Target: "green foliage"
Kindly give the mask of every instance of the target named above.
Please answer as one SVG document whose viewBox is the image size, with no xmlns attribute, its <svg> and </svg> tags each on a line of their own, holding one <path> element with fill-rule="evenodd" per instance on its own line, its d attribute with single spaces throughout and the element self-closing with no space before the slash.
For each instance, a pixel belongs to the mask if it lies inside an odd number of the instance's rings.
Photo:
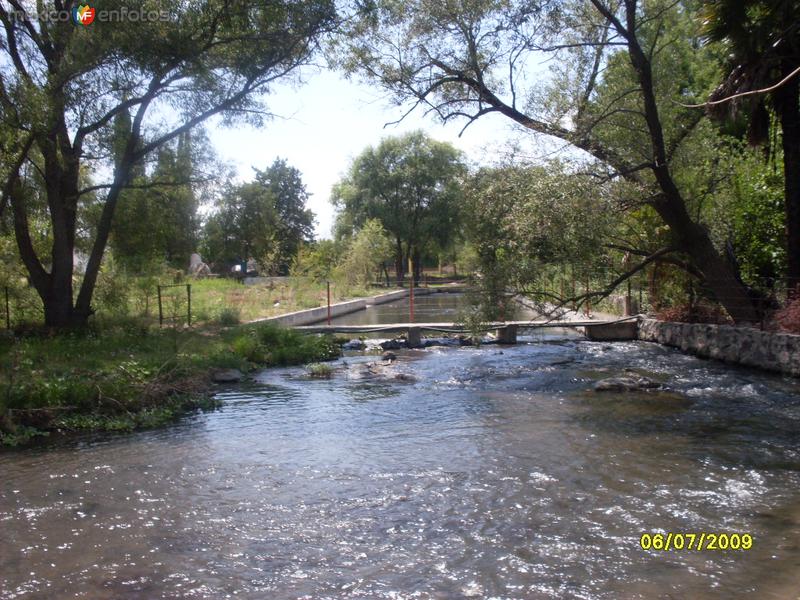
<svg viewBox="0 0 800 600">
<path fill-rule="evenodd" d="M 335 5 L 329 0 L 235 0 L 225 3 L 166 0 L 153 7 L 164 16 L 158 19 L 127 19 L 125 24 L 99 19 L 89 27 L 34 17 L 33 12 L 51 10 L 53 2 L 18 5 L 13 14 L 2 8 L 4 26 L 0 32 L 0 146 L 2 185 L 15 207 L 14 224 L 28 274 L 44 305 L 47 324 L 60 328 L 85 326 L 90 315 L 99 260 L 106 248 L 117 204 L 129 207 L 132 218 L 116 222 L 121 255 L 133 258 L 140 248 L 146 255 L 161 249 L 168 259 L 184 267 L 192 241 L 188 234 L 196 205 L 193 188 L 179 187 L 159 199 L 176 204 L 160 218 L 152 196 L 139 196 L 140 188 L 127 198 L 124 186 L 144 183 L 145 178 L 172 179 L 173 172 L 188 170 L 180 137 L 217 114 L 227 123 L 236 119 L 261 123 L 264 94 L 273 83 L 307 62 L 316 49 L 318 37 L 330 29 L 335 19 Z M 74 282 L 73 252 L 91 247 L 94 255 L 82 280 Z M 156 239 L 161 229 L 173 232 L 151 248 L 145 233 L 152 224 L 160 226 L 151 232 Z M 129 8 L 120 0 L 107 0 L 101 10 L 116 11 Z M 161 150 L 153 175 L 142 167 Z M 178 149 L 168 148 L 177 139 Z M 86 181 L 88 172 L 97 180 Z"/>
<path fill-rule="evenodd" d="M 323 360 L 332 360 L 340 355 L 341 349 L 330 336 L 306 335 L 291 329 L 269 324 L 260 324 L 255 329 L 255 335 L 258 342 L 269 352 L 268 365 L 291 365 Z"/>
<path fill-rule="evenodd" d="M 121 195 L 115 215 L 111 238 L 111 246 L 118 261 L 128 270 L 135 273 L 145 273 L 151 271 L 154 265 L 164 263 L 183 270 L 188 266 L 190 254 L 197 250 L 199 225 L 198 204 L 191 182 L 198 178 L 192 156 L 197 151 L 191 147 L 195 140 L 187 134 L 182 134 L 175 144 L 166 144 L 159 150 L 157 163 L 153 172 L 148 176 L 141 167 L 132 185 L 143 187 L 125 190 Z M 122 139 L 126 139 L 131 132 L 127 131 L 122 134 Z M 200 137 L 207 149 L 208 141 Z"/>
<path fill-rule="evenodd" d="M 216 320 L 219 325 L 226 326 L 231 326 L 240 323 L 241 319 L 241 313 L 239 309 L 235 307 L 225 307 L 220 312 Z"/>
<path fill-rule="evenodd" d="M 419 130 L 400 137 L 384 139 L 376 148 L 370 147 L 355 159 L 346 177 L 335 186 L 331 197 L 338 210 L 336 229 L 337 238 L 344 238 L 354 235 L 369 219 L 377 219 L 393 240 L 397 275 L 402 279 L 408 258 L 414 258 L 418 264 L 422 252 L 431 249 L 446 248 L 455 240 L 459 219 L 460 180 L 465 171 L 460 154 L 451 144 L 434 141 Z"/>
<path fill-rule="evenodd" d="M 330 337 L 312 336 L 266 324 L 227 329 L 215 336 L 193 331 L 161 330 L 131 332 L 121 327 L 80 335 L 74 334 L 46 337 L 0 338 L 0 443 L 22 444 L 34 434 L 56 429 L 123 431 L 164 424 L 189 410 L 214 408 L 219 403 L 206 397 L 208 371 L 213 368 L 234 368 L 246 371 L 256 366 L 307 364 L 337 358 L 341 349 Z"/>
<path fill-rule="evenodd" d="M 391 257 L 393 252 L 392 242 L 378 219 L 369 219 L 348 243 L 346 251 L 337 269 L 341 278 L 350 285 L 366 287 L 373 281 L 380 279 L 380 266 Z"/>
<path fill-rule="evenodd" d="M 220 198 L 204 229 L 204 256 L 219 269 L 254 258 L 260 263 L 264 275 L 288 275 L 293 260 L 303 244 L 313 241 L 314 214 L 304 206 L 309 197 L 299 171 L 278 158 L 267 170 L 256 172 L 254 181 L 237 186 L 230 185 Z"/>
<path fill-rule="evenodd" d="M 305 187 L 299 170 L 288 165 L 286 159 L 276 159 L 270 167 L 263 171 L 256 170 L 256 182 L 271 193 L 274 200 L 274 207 L 278 217 L 276 239 L 277 248 L 274 268 L 277 274 L 284 275 L 288 274 L 293 260 L 302 244 L 312 242 L 314 234 L 314 214 L 305 206 L 310 196 Z"/>
<path fill-rule="evenodd" d="M 552 161 L 547 167 L 483 169 L 474 176 L 466 188 L 466 235 L 476 254 L 475 260 L 479 267 L 479 283 L 484 293 L 484 318 L 491 319 L 511 315 L 510 293 L 516 292 L 541 298 L 560 269 L 572 269 L 575 276 L 582 278 L 586 269 L 606 262 L 608 253 L 603 245 L 619 223 L 618 209 L 614 206 L 611 190 L 597 185 L 586 176 L 569 172 L 564 165 Z"/>
<path fill-rule="evenodd" d="M 324 281 L 330 279 L 341 254 L 341 248 L 343 244 L 330 240 L 320 240 L 315 242 L 301 245 L 294 259 L 290 274 L 294 277 L 310 278 L 315 281 Z"/>
<path fill-rule="evenodd" d="M 785 272 L 786 262 L 783 175 L 780 167 L 772 168 L 763 159 L 763 155 L 748 150 L 737 158 L 729 190 L 730 196 L 726 204 L 732 244 L 739 262 L 743 279 L 754 287 L 765 290 Z"/>
<path fill-rule="evenodd" d="M 323 363 L 312 363 L 305 366 L 310 377 L 317 378 L 326 379 L 330 379 L 333 375 L 333 370 L 331 366 Z"/>
</svg>

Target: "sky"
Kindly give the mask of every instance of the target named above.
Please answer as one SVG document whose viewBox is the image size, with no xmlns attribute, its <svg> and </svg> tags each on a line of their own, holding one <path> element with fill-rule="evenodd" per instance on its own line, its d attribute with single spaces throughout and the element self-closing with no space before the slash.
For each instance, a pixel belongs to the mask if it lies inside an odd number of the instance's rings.
<svg viewBox="0 0 800 600">
<path fill-rule="evenodd" d="M 514 140 L 530 138 L 506 118 L 499 115 L 487 115 L 476 121 L 458 138 L 464 122 L 442 125 L 419 109 L 397 125 L 383 126 L 402 117 L 408 108 L 393 106 L 384 92 L 378 88 L 347 79 L 333 71 L 322 70 L 304 74 L 305 84 L 298 86 L 281 84 L 267 99 L 268 108 L 278 116 L 260 128 L 248 127 L 225 128 L 216 123 L 211 123 L 208 129 L 210 139 L 220 159 L 235 168 L 241 181 L 252 180 L 252 166 L 263 170 L 277 158 L 285 158 L 291 166 L 298 168 L 311 195 L 308 206 L 317 216 L 316 234 L 318 238 L 330 238 L 334 212 L 330 199 L 331 188 L 346 172 L 352 160 L 368 146 L 378 144 L 382 138 L 422 129 L 435 139 L 450 142 L 465 153 L 467 160 L 475 164 L 491 164 Z"/>
</svg>

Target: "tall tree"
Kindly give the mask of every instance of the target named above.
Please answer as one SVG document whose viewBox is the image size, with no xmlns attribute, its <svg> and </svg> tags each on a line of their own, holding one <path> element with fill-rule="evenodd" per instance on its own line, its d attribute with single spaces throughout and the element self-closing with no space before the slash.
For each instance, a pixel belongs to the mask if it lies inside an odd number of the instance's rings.
<svg viewBox="0 0 800 600">
<path fill-rule="evenodd" d="M 269 269 L 275 264 L 279 250 L 278 237 L 280 226 L 280 217 L 275 206 L 275 198 L 270 190 L 256 182 L 252 182 L 229 188 L 221 197 L 215 210 L 206 223 L 204 253 L 209 261 L 223 265 L 240 264 L 253 258 Z"/>
<path fill-rule="evenodd" d="M 226 0 L 222 2 L 167 0 L 158 4 L 164 18 L 118 23 L 100 18 L 88 26 L 65 20 L 37 19 L 26 2 L 9 0 L 0 4 L 0 154 L 2 158 L 2 206 L 10 201 L 19 251 L 33 284 L 43 302 L 46 324 L 55 327 L 83 326 L 92 312 L 92 296 L 121 190 L 130 184 L 135 165 L 164 145 L 216 114 L 258 122 L 267 112 L 259 99 L 272 83 L 287 76 L 312 55 L 320 35 L 334 23 L 333 0 Z M 26 165 L 32 165 L 43 178 L 52 230 L 52 246 L 47 257 L 37 252 L 31 240 L 29 208 L 20 178 Z M 101 192 L 102 207 L 85 273 L 76 296 L 73 289 L 73 257 L 79 213 L 89 192 Z M 130 131 L 116 165 L 108 141 L 116 117 L 127 111 L 131 113 Z M 111 180 L 83 188 L 79 176 L 83 167 L 98 175 L 113 165 Z M 78 3 L 72 0 L 36 3 L 37 13 L 53 10 L 68 14 Z M 110 0 L 102 5 L 103 10 L 119 9 L 128 2 Z"/>
<path fill-rule="evenodd" d="M 749 142 L 757 144 L 766 142 L 770 120 L 767 108 L 772 107 L 780 122 L 784 172 L 784 202 L 787 260 L 787 276 L 790 288 L 800 284 L 800 73 L 796 72 L 800 65 L 800 2 L 793 0 L 704 0 L 701 14 L 704 24 L 704 31 L 710 40 L 724 42 L 729 50 L 726 74 L 723 81 L 710 97 L 710 112 L 718 116 L 735 116 L 739 113 L 746 113 L 749 126 Z M 766 88 L 769 92 L 758 92 Z"/>
<path fill-rule="evenodd" d="M 625 179 L 636 189 L 641 203 L 651 206 L 670 229 L 672 241 L 656 253 L 686 253 L 718 300 L 736 321 L 755 321 L 759 314 L 748 290 L 738 277 L 735 261 L 715 247 L 706 228 L 691 216 L 687 191 L 680 186 L 673 171 L 683 143 L 702 117 L 673 103 L 678 98 L 695 98 L 706 91 L 695 73 L 684 69 L 701 50 L 686 30 L 675 30 L 692 8 L 682 1 L 656 0 L 646 3 L 635 0 L 570 0 L 542 3 L 519 0 L 505 2 L 412 0 L 404 3 L 375 0 L 349 33 L 351 40 L 347 66 L 382 84 L 401 102 L 411 101 L 446 121 L 465 119 L 466 126 L 487 114 L 499 113 L 534 133 L 563 140 L 592 158 L 603 179 Z M 600 98 L 598 90 L 614 63 L 628 71 L 627 84 Z M 549 76 L 543 66 L 545 60 L 554 65 Z M 650 255 L 630 268 L 633 275 Z"/>
<path fill-rule="evenodd" d="M 354 161 L 346 177 L 335 186 L 332 193 L 332 200 L 339 210 L 337 221 L 338 234 L 350 235 L 358 230 L 370 219 L 378 219 L 393 240 L 395 269 L 398 282 L 404 281 L 407 263 L 410 257 L 415 265 L 414 279 L 419 279 L 422 253 L 428 244 L 435 241 L 441 246 L 446 246 L 447 240 L 456 232 L 459 209 L 460 180 L 465 171 L 459 152 L 450 144 L 436 141 L 419 131 L 399 137 L 385 139 L 376 148 L 368 147 Z"/>
<path fill-rule="evenodd" d="M 271 193 L 278 218 L 277 229 L 275 235 L 277 243 L 277 271 L 283 275 L 288 274 L 293 260 L 302 244 L 313 241 L 314 233 L 314 213 L 305 206 L 310 196 L 307 191 L 300 172 L 297 168 L 290 166 L 285 159 L 276 159 L 270 167 L 263 171 L 256 170 L 256 182 Z"/>
</svg>

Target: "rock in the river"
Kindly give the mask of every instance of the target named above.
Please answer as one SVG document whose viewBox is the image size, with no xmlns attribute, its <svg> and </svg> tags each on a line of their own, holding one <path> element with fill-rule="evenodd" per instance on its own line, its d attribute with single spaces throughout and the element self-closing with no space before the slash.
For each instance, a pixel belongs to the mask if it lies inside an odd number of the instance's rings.
<svg viewBox="0 0 800 600">
<path fill-rule="evenodd" d="M 241 381 L 244 377 L 243 373 L 236 369 L 224 369 L 211 372 L 211 379 L 216 383 L 236 383 Z"/>
<path fill-rule="evenodd" d="M 645 377 L 629 375 L 631 376 L 613 377 L 600 380 L 594 386 L 594 391 L 636 391 L 656 388 L 661 387 L 659 383 Z"/>
<path fill-rule="evenodd" d="M 395 350 L 400 349 L 404 347 L 404 342 L 399 340 L 393 339 L 391 340 L 386 340 L 380 343 L 381 348 L 384 350 Z"/>
<path fill-rule="evenodd" d="M 395 353 L 388 351 L 384 351 L 386 352 L 383 352 L 381 357 L 383 361 L 386 361 L 391 362 L 397 359 L 397 357 Z"/>
<path fill-rule="evenodd" d="M 366 344 L 362 341 L 357 339 L 352 339 L 341 346 L 345 350 L 362 350 L 366 348 Z"/>
<path fill-rule="evenodd" d="M 395 380 L 399 381 L 412 383 L 416 381 L 416 377 L 412 375 L 405 373 L 397 373 L 394 377 Z"/>
</svg>

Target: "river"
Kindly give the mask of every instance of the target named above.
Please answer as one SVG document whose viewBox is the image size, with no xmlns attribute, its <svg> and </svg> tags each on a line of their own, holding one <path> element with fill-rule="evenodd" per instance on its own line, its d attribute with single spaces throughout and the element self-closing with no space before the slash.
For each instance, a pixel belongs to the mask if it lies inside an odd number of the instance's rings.
<svg viewBox="0 0 800 600">
<path fill-rule="evenodd" d="M 562 331 L 510 347 L 487 346 L 398 351 L 398 361 L 382 369 L 365 367 L 378 357 L 354 352 L 337 362 L 332 379 L 310 379 L 302 368 L 262 370 L 252 382 L 221 390 L 222 410 L 188 417 L 168 428 L 125 435 L 85 438 L 0 454 L 0 598 L 378 598 L 382 599 L 519 598 L 795 598 L 800 588 L 800 385 L 794 380 L 702 360 L 644 342 L 596 343 Z M 638 545 L 642 532 L 733 532 L 751 534 L 755 543 L 750 551 L 644 551 Z M 623 394 L 594 392 L 594 381 L 632 369 L 663 382 L 665 390 Z"/>
</svg>

